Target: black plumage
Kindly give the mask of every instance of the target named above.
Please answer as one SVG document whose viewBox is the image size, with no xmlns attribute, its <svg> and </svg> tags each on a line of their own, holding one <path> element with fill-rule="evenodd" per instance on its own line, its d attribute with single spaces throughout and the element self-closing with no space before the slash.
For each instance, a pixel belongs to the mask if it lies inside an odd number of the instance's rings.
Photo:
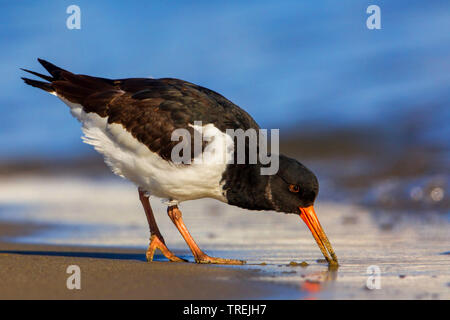
<svg viewBox="0 0 450 320">
<path fill-rule="evenodd" d="M 54 91 L 60 96 L 74 103 L 82 105 L 84 111 L 88 113 L 93 112 L 102 117 L 107 117 L 109 123 L 119 123 L 137 139 L 152 151 L 157 153 L 164 159 L 170 161 L 171 150 L 179 141 L 171 141 L 171 134 L 176 129 L 182 128 L 188 130 L 193 138 L 193 128 L 189 125 L 201 120 L 204 124 L 212 123 L 223 132 L 227 129 L 259 129 L 258 125 L 247 112 L 216 92 L 183 80 L 168 78 L 157 79 L 141 78 L 119 79 L 114 80 L 84 75 L 77 75 L 55 66 L 47 61 L 39 59 L 41 63 L 53 77 L 45 76 L 29 70 L 24 70 L 45 79 L 48 83 L 23 78 L 27 84 L 49 91 Z M 195 156 L 193 147 L 191 158 Z"/>
</svg>

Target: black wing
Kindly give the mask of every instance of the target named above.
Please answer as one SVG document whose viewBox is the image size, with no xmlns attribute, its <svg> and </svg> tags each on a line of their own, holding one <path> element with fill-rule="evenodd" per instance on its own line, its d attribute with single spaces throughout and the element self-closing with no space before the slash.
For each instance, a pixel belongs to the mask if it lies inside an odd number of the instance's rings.
<svg viewBox="0 0 450 320">
<path fill-rule="evenodd" d="M 44 60 L 38 59 L 41 64 L 45 67 L 52 77 L 46 76 L 29 70 L 25 70 L 50 82 L 37 81 L 24 78 L 26 83 L 40 88 L 50 92 L 54 91 L 60 96 L 74 103 L 81 104 L 85 112 L 93 112 L 108 119 L 108 123 L 119 123 L 137 139 L 165 159 L 170 159 L 172 148 L 179 142 L 171 140 L 171 134 L 175 129 L 182 128 L 193 132 L 192 124 L 196 121 L 202 121 L 203 126 L 211 122 L 222 131 L 229 129 L 259 129 L 258 125 L 248 113 L 221 95 L 211 90 L 179 79 L 167 78 L 156 79 L 142 78 L 119 79 L 115 80 L 74 74 L 58 67 Z"/>
</svg>

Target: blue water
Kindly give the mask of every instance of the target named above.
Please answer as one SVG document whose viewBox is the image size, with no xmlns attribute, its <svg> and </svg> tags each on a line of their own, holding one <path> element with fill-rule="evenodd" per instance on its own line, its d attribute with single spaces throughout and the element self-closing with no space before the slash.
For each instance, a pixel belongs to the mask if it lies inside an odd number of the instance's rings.
<svg viewBox="0 0 450 320">
<path fill-rule="evenodd" d="M 79 0 L 75 2 L 81 9 L 81 30 L 66 29 L 66 9 L 74 1 L 20 1 L 2 3 L 0 37 L 0 66 L 2 73 L 0 80 L 0 157 L 73 155 L 88 152 L 89 148 L 79 142 L 80 131 L 78 123 L 72 119 L 64 105 L 54 97 L 24 85 L 20 79 L 24 74 L 19 67 L 42 71 L 35 58 L 42 57 L 74 72 L 116 78 L 144 76 L 181 78 L 216 90 L 250 112 L 263 128 L 299 128 L 311 123 L 320 129 L 359 125 L 388 125 L 411 117 L 420 122 L 425 115 L 427 124 L 419 138 L 426 141 L 446 140 L 449 134 L 450 68 L 450 1 L 444 1 L 253 1 L 194 2 L 162 1 L 120 2 Z M 381 8 L 382 30 L 367 30 L 365 21 L 367 5 L 377 3 Z"/>
</svg>

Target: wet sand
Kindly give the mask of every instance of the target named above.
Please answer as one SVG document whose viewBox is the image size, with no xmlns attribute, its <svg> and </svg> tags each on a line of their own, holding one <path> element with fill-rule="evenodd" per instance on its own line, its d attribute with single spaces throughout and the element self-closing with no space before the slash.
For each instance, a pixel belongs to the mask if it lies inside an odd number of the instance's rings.
<svg viewBox="0 0 450 320">
<path fill-rule="evenodd" d="M 119 179 L 91 179 L 67 176 L 53 177 L 19 176 L 0 179 L 0 223 L 6 223 L 0 230 L 4 242 L 0 246 L 4 254 L 0 254 L 0 275 L 4 285 L 0 297 L 36 298 L 97 298 L 236 299 L 240 298 L 333 299 L 450 299 L 450 245 L 449 222 L 445 215 L 425 211 L 421 214 L 378 210 L 319 198 L 315 210 L 340 260 L 341 266 L 336 270 L 329 270 L 326 264 L 316 261 L 322 256 L 309 231 L 298 216 L 271 212 L 255 212 L 232 207 L 211 199 L 187 202 L 180 205 L 186 223 L 200 247 L 210 255 L 247 260 L 248 265 L 232 267 L 166 263 L 160 255 L 157 262 L 149 264 L 143 261 L 145 248 L 148 244 L 148 229 L 134 186 Z M 151 199 L 152 205 L 159 225 L 169 248 L 185 259 L 193 260 L 188 248 L 165 212 L 166 206 L 157 199 Z M 65 268 L 71 264 L 76 264 L 85 270 L 81 292 L 68 291 L 65 286 L 66 277 Z M 374 266 L 379 268 L 380 288 L 371 290 L 366 287 L 371 274 L 367 270 Z M 306 267 L 288 265 L 291 261 L 308 263 Z"/>
<path fill-rule="evenodd" d="M 221 268 L 216 266 L 198 265 L 192 263 L 146 262 L 143 250 L 129 249 L 19 244 L 0 242 L 0 299 L 243 299 L 257 299 L 281 296 L 286 293 L 286 286 L 273 284 L 256 279 L 257 271 Z M 66 273 L 69 265 L 78 265 L 81 271 L 81 290 L 69 290 L 65 284 L 70 274 Z M 23 231 L 29 231 L 28 227 L 9 224 L 0 224 L 0 234 L 19 234 Z"/>
</svg>

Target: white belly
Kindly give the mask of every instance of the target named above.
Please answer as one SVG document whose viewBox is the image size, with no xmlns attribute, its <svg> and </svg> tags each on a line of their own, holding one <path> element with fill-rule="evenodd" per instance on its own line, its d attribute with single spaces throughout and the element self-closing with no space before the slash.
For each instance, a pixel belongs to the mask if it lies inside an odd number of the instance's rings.
<svg viewBox="0 0 450 320">
<path fill-rule="evenodd" d="M 195 158 L 190 165 L 174 164 L 161 158 L 158 154 L 151 151 L 143 144 L 136 139 L 120 124 L 108 124 L 106 119 L 94 113 L 85 113 L 80 105 L 72 103 L 63 98 L 58 97 L 71 108 L 71 112 L 82 124 L 82 129 L 84 134 L 83 141 L 94 146 L 96 150 L 104 156 L 105 162 L 112 170 L 116 174 L 129 180 L 152 195 L 169 200 L 173 204 L 183 201 L 209 197 L 228 202 L 222 189 L 222 173 L 226 170 L 226 165 L 223 161 L 219 163 L 212 161 L 200 163 Z M 211 143 L 217 143 L 220 151 L 226 138 L 228 144 L 229 136 L 224 134 L 210 123 L 204 128 L 203 135 L 215 136 Z M 225 148 L 222 152 L 230 152 L 233 148 Z"/>
</svg>

